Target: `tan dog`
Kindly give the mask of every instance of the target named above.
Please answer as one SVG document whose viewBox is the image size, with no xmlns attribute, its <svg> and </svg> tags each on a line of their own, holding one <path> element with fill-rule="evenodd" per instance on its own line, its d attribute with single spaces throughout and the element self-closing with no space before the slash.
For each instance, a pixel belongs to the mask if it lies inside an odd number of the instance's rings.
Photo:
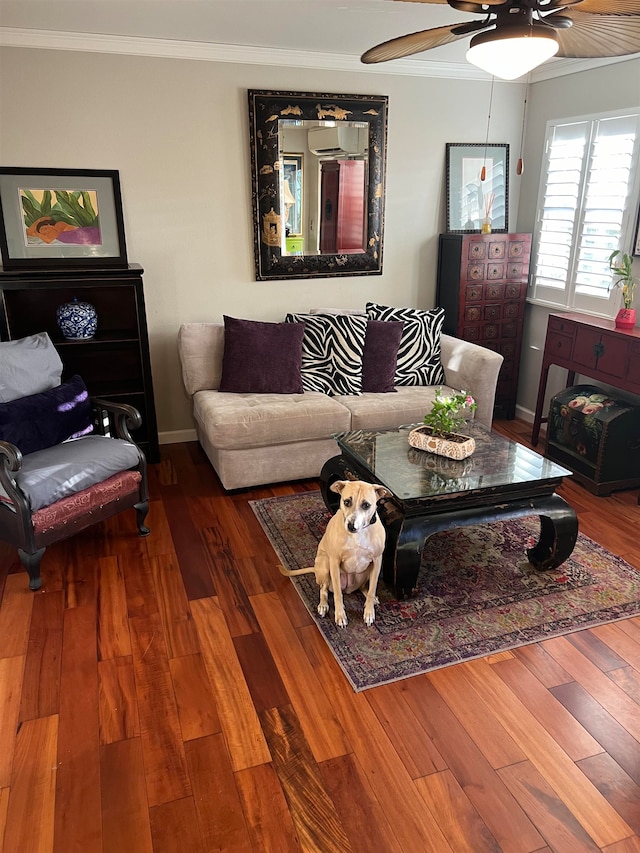
<svg viewBox="0 0 640 853">
<path fill-rule="evenodd" d="M 347 618 L 343 601 L 343 593 L 351 593 L 367 586 L 363 620 L 368 625 L 372 625 L 375 619 L 375 606 L 378 602 L 376 594 L 386 536 L 386 532 L 376 510 L 377 500 L 392 493 L 382 486 L 361 481 L 336 481 L 329 489 L 341 495 L 339 510 L 332 517 L 318 546 L 314 567 L 290 571 L 281 566 L 280 571 L 288 577 L 314 572 L 316 581 L 320 589 L 320 599 L 317 610 L 322 617 L 329 611 L 328 592 L 334 592 L 335 623 L 340 627 L 347 627 Z"/>
</svg>

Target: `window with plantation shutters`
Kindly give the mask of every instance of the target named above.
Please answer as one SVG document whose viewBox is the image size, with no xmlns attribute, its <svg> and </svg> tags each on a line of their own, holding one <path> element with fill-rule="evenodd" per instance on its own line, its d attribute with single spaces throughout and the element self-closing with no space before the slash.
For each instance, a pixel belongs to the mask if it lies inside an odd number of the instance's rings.
<svg viewBox="0 0 640 853">
<path fill-rule="evenodd" d="M 640 146 L 640 110 L 623 115 L 610 115 L 548 123 L 535 234 L 531 284 L 533 301 L 606 315 L 614 315 L 619 307 L 619 295 L 611 290 L 612 277 L 608 264 L 609 255 L 616 249 L 631 252 L 638 192 L 637 166 Z"/>
</svg>

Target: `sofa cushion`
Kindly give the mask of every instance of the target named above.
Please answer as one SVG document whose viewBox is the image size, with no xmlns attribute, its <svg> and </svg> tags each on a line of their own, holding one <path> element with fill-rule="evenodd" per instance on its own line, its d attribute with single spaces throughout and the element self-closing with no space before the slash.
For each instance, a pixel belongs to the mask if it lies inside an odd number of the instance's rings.
<svg viewBox="0 0 640 853">
<path fill-rule="evenodd" d="M 336 400 L 321 392 L 306 392 L 300 395 L 271 395 L 233 394 L 216 391 L 200 391 L 193 396 L 194 414 L 199 433 L 206 435 L 210 444 L 219 449 L 241 449 L 328 438 L 335 432 L 344 431 L 350 429 L 350 415 L 348 410 Z M 274 482 L 278 481 L 278 472 L 274 471 Z"/>
<path fill-rule="evenodd" d="M 368 320 L 363 357 L 362 380 L 362 392 L 390 393 L 396 391 L 394 383 L 397 364 L 398 352 L 404 324 L 401 322 Z"/>
<path fill-rule="evenodd" d="M 446 381 L 441 361 L 441 346 L 440 341 L 444 315 L 444 309 L 423 310 L 408 308 L 395 308 L 374 303 L 366 303 L 367 314 L 370 319 L 386 321 L 403 321 L 404 325 L 398 355 L 395 382 L 395 386 L 418 386 L 441 385 Z"/>
<path fill-rule="evenodd" d="M 60 358 L 47 333 L 43 332 L 15 340 L 0 342 L 0 402 L 7 402 L 47 390 L 60 384 L 63 366 Z"/>
<path fill-rule="evenodd" d="M 182 371 L 182 376 L 186 392 L 190 396 L 200 390 L 211 390 L 219 388 L 221 376 L 224 347 L 224 325 L 220 323 L 185 323 L 180 326 L 178 334 L 178 349 Z"/>
<path fill-rule="evenodd" d="M 304 322 L 305 328 L 302 349 L 302 383 L 305 391 L 316 391 L 330 395 L 357 394 L 361 392 L 362 378 L 362 363 L 367 321 L 365 316 L 352 315 L 314 314 L 299 314 L 291 313 L 286 315 L 286 322 L 293 323 Z"/>
<path fill-rule="evenodd" d="M 301 374 L 302 346 L 304 323 L 276 323 L 247 320 L 224 316 L 225 338 L 220 390 L 225 392 L 246 393 L 279 393 L 284 394 L 303 393 Z"/>
<path fill-rule="evenodd" d="M 142 476 L 138 471 L 128 470 L 116 474 L 79 492 L 67 496 L 34 512 L 31 518 L 34 532 L 42 535 L 57 528 L 58 532 L 65 525 L 71 524 L 79 515 L 86 516 L 90 513 L 98 511 L 104 506 L 120 502 L 133 495 L 138 500 L 140 484 Z"/>
<path fill-rule="evenodd" d="M 351 412 L 351 430 L 376 430 L 396 428 L 403 425 L 422 423 L 426 413 L 430 411 L 435 398 L 436 389 L 441 387 L 445 394 L 453 392 L 447 385 L 441 386 L 400 386 L 396 388 L 397 393 L 392 395 L 383 395 L 371 393 L 364 393 L 358 396 L 347 396 L 340 398 L 341 403 Z"/>
<path fill-rule="evenodd" d="M 92 486 L 123 470 L 132 468 L 139 463 L 138 449 L 130 442 L 98 435 L 93 435 L 50 447 L 24 456 L 21 468 L 15 478 L 18 485 L 29 501 L 33 511 L 49 505 L 62 498 Z"/>
<path fill-rule="evenodd" d="M 6 403 L 0 403 L 0 439 L 10 442 L 19 448 L 24 455 L 50 447 L 66 440 L 90 433 L 93 429 L 91 405 L 86 387 L 81 377 L 76 375 L 67 382 L 43 392 L 19 398 Z"/>
</svg>

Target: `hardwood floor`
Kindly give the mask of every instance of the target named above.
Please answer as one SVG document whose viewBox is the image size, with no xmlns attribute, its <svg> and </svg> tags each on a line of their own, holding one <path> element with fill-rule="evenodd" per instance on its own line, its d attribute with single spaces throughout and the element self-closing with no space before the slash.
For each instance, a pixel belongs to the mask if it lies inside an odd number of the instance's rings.
<svg viewBox="0 0 640 853">
<path fill-rule="evenodd" d="M 354 694 L 289 581 L 278 574 L 276 557 L 248 505 L 248 500 L 318 488 L 315 480 L 225 495 L 197 443 L 162 446 L 162 462 L 151 467 L 151 537 L 138 539 L 132 511 L 49 549 L 43 560 L 44 589 L 33 594 L 12 550 L 0 543 L 0 853 L 174 853 L 319 851 L 323 853 L 459 853 L 547 851 L 640 852 L 640 617 L 622 621 Z M 599 498 L 568 481 L 561 491 L 578 512 L 582 532 L 640 569 L 637 491 Z M 518 421 L 496 423 L 497 429 L 526 444 L 531 427 Z"/>
</svg>

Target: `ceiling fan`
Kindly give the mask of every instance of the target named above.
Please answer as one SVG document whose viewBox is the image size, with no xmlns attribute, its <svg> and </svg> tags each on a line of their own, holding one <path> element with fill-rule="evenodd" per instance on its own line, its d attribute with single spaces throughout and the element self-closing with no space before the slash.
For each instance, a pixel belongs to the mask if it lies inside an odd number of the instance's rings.
<svg viewBox="0 0 640 853">
<path fill-rule="evenodd" d="M 361 62 L 368 64 L 397 59 L 447 44 L 473 34 L 467 56 L 469 62 L 502 79 L 515 79 L 553 56 L 568 58 L 594 58 L 618 56 L 640 53 L 640 0 L 483 0 L 477 3 L 470 0 L 410 0 L 414 2 L 446 3 L 456 10 L 484 16 L 483 20 L 475 20 L 433 28 L 395 38 L 373 47 L 362 55 Z"/>
</svg>

